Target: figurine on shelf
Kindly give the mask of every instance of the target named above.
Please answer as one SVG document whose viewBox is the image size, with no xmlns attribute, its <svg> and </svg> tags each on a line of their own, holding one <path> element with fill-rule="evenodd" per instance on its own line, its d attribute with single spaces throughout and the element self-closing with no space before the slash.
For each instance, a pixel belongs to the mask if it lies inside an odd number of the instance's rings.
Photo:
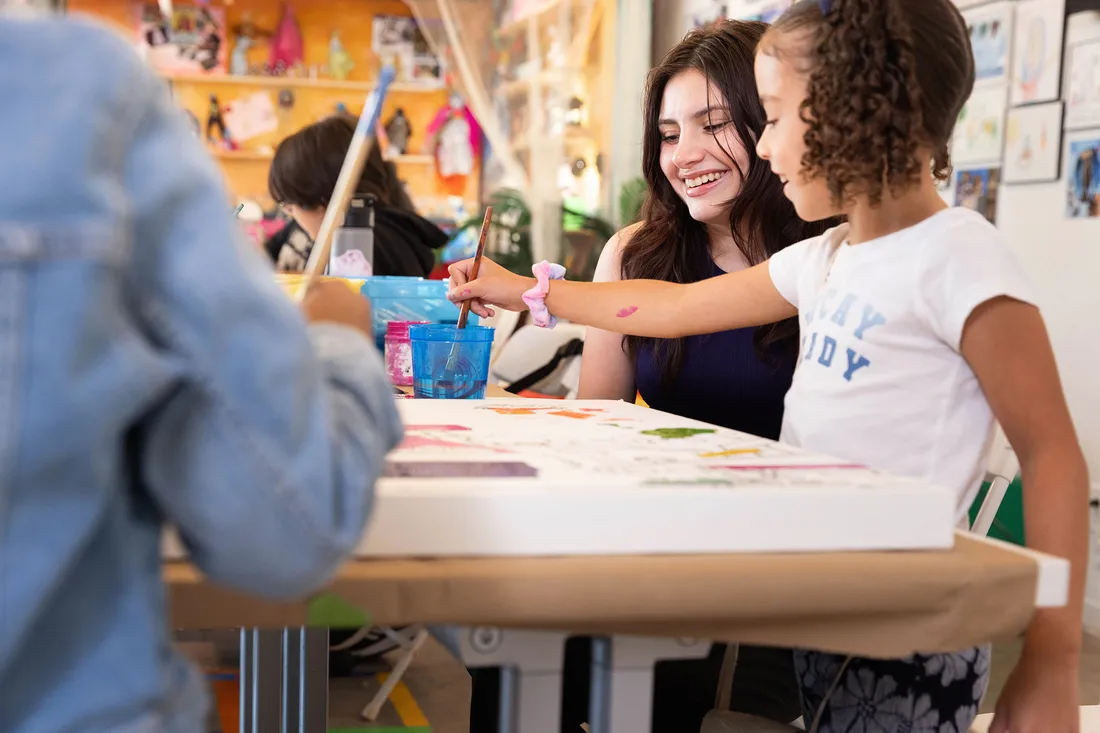
<svg viewBox="0 0 1100 733">
<path fill-rule="evenodd" d="M 333 30 L 330 37 L 329 46 L 329 56 L 328 60 L 329 72 L 332 78 L 339 80 L 343 80 L 347 78 L 351 71 L 355 67 L 355 63 L 343 45 L 338 31 Z"/>
<path fill-rule="evenodd" d="M 411 125 L 403 109 L 397 108 L 390 120 L 385 123 L 385 131 L 389 141 L 388 156 L 393 157 L 406 154 L 409 146 L 409 139 L 412 134 Z"/>
<path fill-rule="evenodd" d="M 453 92 L 447 106 L 440 110 L 428 128 L 429 138 L 426 148 L 434 154 L 436 161 L 436 171 L 442 189 L 459 196 L 465 189 L 467 177 L 474 172 L 476 160 L 480 154 L 482 131 L 475 117 L 458 94 Z"/>
<path fill-rule="evenodd" d="M 208 115 L 206 125 L 206 137 L 208 142 L 214 143 L 213 130 L 218 129 L 220 140 L 224 143 L 228 141 L 226 128 L 219 101 L 216 95 L 212 94 L 209 97 Z"/>
<path fill-rule="evenodd" d="M 236 40 L 234 48 L 231 54 L 230 65 L 230 74 L 235 75 L 248 75 L 248 52 L 255 44 L 255 40 L 249 36 L 239 35 Z"/>
<path fill-rule="evenodd" d="M 272 75 L 283 75 L 303 59 L 303 40 L 301 30 L 297 20 L 289 4 L 284 3 L 282 16 L 271 42 L 269 65 Z"/>
</svg>

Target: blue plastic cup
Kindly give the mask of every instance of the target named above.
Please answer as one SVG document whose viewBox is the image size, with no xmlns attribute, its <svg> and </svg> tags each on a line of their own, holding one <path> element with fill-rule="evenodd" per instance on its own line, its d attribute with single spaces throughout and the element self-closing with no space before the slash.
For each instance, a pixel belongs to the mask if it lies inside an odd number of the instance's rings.
<svg viewBox="0 0 1100 733">
<path fill-rule="evenodd" d="M 432 399 L 485 399 L 494 329 L 490 327 L 468 325 L 462 330 L 451 324 L 410 325 L 409 332 L 411 343 L 414 397 Z"/>
</svg>

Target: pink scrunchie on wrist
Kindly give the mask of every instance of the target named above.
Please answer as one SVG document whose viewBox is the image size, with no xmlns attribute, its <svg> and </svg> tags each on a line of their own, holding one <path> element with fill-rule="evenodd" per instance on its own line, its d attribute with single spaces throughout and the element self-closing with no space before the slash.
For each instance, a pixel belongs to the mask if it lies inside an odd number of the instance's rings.
<svg viewBox="0 0 1100 733">
<path fill-rule="evenodd" d="M 530 310 L 533 322 L 536 326 L 544 328 L 553 328 L 558 320 L 550 314 L 544 302 L 549 290 L 549 281 L 563 279 L 566 271 L 563 266 L 543 261 L 532 266 L 532 270 L 537 282 L 535 286 L 521 295 L 523 300 Z"/>
</svg>

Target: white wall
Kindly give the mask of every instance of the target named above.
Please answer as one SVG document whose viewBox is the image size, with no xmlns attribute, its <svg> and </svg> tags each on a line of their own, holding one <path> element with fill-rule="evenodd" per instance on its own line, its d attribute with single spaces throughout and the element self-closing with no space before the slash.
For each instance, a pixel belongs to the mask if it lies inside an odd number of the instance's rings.
<svg viewBox="0 0 1100 733">
<path fill-rule="evenodd" d="M 1030 185 L 1002 185 L 999 190 L 997 224 L 1022 262 L 1035 289 L 1048 326 L 1070 408 L 1089 464 L 1094 486 L 1100 486 L 1100 219 L 1065 219 L 1067 161 L 1064 155 L 1062 178 L 1058 183 Z M 1070 18 L 1066 39 L 1067 45 L 1091 38 L 1100 38 L 1100 13 L 1078 13 Z"/>
</svg>

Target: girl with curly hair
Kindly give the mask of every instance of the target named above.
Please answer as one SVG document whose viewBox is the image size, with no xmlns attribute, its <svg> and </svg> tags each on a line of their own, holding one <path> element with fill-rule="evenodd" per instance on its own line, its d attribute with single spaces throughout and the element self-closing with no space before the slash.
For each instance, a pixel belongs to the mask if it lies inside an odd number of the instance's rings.
<svg viewBox="0 0 1100 733">
<path fill-rule="evenodd" d="M 966 23 L 950 0 L 801 0 L 770 28 L 757 50 L 754 73 L 768 123 L 755 145 L 804 221 L 845 214 L 849 223 L 777 252 L 755 267 L 690 284 L 637 280 L 608 283 L 549 282 L 546 263 L 535 266 L 536 279 L 518 277 L 484 261 L 477 281 L 468 280 L 469 262 L 452 266 L 453 300 L 472 300 L 475 312 L 487 314 L 492 303 L 508 309 L 531 308 L 535 322 L 552 323 L 552 315 L 606 330 L 647 338 L 675 338 L 777 322 L 798 315 L 801 333 L 799 363 L 786 402 L 781 441 L 957 491 L 960 527 L 978 491 L 995 419 L 999 420 L 1021 462 L 1028 546 L 1072 561 L 1070 601 L 1065 608 L 1037 611 L 1026 633 L 1022 655 L 997 704 L 993 733 L 1076 733 L 1087 537 L 1088 472 L 1069 415 L 1043 319 L 1017 262 L 994 227 L 973 211 L 947 208 L 935 187 L 950 171 L 948 144 L 959 112 L 972 91 L 975 75 Z M 869 660 L 800 650 L 795 656 L 806 720 L 819 731 L 967 731 L 985 691 L 989 672 L 988 646 L 951 653 L 914 655 L 903 660 Z"/>
</svg>

